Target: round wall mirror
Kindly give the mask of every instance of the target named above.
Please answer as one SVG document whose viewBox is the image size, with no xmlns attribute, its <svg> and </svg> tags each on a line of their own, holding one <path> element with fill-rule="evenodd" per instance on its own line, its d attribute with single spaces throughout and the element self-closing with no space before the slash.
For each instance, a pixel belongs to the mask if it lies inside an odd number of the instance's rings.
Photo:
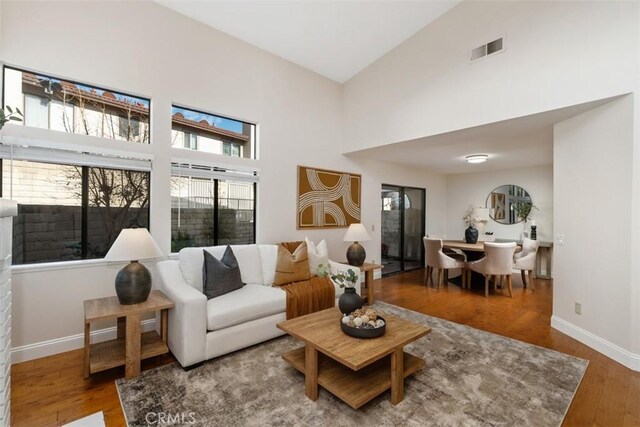
<svg viewBox="0 0 640 427">
<path fill-rule="evenodd" d="M 515 224 L 520 222 L 529 216 L 533 205 L 531 197 L 525 189 L 516 185 L 503 185 L 494 189 L 488 196 L 486 202 L 486 206 L 489 210 L 489 216 L 498 223 L 505 224 Z"/>
</svg>

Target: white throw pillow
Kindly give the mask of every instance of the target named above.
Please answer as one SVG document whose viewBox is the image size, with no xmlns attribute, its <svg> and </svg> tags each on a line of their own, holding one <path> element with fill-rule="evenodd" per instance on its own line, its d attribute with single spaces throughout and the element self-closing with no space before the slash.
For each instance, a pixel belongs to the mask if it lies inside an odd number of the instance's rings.
<svg viewBox="0 0 640 427">
<path fill-rule="evenodd" d="M 307 245 L 309 264 L 310 273 L 314 276 L 318 274 L 318 270 L 320 265 L 328 266 L 329 261 L 327 243 L 324 239 L 316 246 L 312 241 L 305 237 L 305 241 Z"/>
</svg>

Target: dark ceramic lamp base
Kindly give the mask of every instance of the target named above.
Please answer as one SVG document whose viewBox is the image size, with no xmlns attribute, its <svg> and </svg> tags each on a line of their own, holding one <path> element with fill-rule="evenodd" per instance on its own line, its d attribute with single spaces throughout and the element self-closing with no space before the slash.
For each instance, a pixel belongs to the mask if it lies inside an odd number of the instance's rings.
<svg viewBox="0 0 640 427">
<path fill-rule="evenodd" d="M 140 303 L 146 301 L 151 291 L 151 276 L 149 270 L 143 265 L 137 261 L 132 261 L 117 273 L 115 284 L 116 291 L 120 304 L 127 305 Z"/>
<path fill-rule="evenodd" d="M 356 266 L 362 266 L 364 262 L 366 257 L 366 253 L 364 247 L 357 242 L 355 242 L 349 246 L 346 256 L 347 256 L 347 260 L 349 265 Z"/>
</svg>

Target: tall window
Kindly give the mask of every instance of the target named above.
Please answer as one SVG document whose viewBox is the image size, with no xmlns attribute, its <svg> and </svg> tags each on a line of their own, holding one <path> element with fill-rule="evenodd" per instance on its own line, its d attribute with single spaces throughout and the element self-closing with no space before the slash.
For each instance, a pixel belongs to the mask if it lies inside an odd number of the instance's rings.
<svg viewBox="0 0 640 427">
<path fill-rule="evenodd" d="M 176 252 L 185 247 L 191 247 L 233 244 L 246 244 L 255 242 L 255 221 L 256 177 L 226 178 L 224 171 L 191 167 L 180 167 L 174 163 L 171 190 L 171 216 L 172 252 Z"/>
<path fill-rule="evenodd" d="M 256 158 L 255 153 L 256 125 L 249 123 L 180 107 L 172 106 L 172 147 L 181 148 L 235 157 Z"/>
<path fill-rule="evenodd" d="M 55 78 L 4 66 L 4 106 L 19 107 L 24 113 L 24 123 L 12 122 L 14 124 L 121 140 L 142 143 L 150 143 L 149 122 L 149 113 L 150 101 L 147 99 Z"/>
<path fill-rule="evenodd" d="M 104 257 L 121 230 L 130 227 L 149 227 L 149 194 L 150 172 L 144 171 L 66 164 L 47 163 L 38 161 L 10 160 L 5 158 L 0 160 L 1 174 L 0 196 L 10 198 L 18 202 L 18 216 L 14 218 L 13 237 L 13 264 L 22 264 L 100 258 Z"/>
</svg>

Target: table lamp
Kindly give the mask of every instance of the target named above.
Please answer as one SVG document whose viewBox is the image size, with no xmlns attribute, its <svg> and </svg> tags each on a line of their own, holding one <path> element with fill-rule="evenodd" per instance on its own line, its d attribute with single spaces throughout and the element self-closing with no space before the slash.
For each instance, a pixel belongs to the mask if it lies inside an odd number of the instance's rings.
<svg viewBox="0 0 640 427">
<path fill-rule="evenodd" d="M 131 261 L 118 272 L 115 281 L 115 288 L 120 304 L 125 305 L 137 304 L 146 301 L 150 293 L 152 284 L 150 271 L 138 261 L 142 259 L 151 259 L 164 256 L 146 228 L 131 228 L 122 230 L 104 258 L 108 261 Z"/>
<path fill-rule="evenodd" d="M 346 256 L 349 265 L 356 266 L 362 266 L 366 257 L 366 250 L 357 242 L 370 240 L 370 236 L 368 234 L 364 225 L 360 223 L 350 225 L 342 241 L 351 241 L 354 243 L 348 247 Z"/>
<path fill-rule="evenodd" d="M 484 233 L 484 229 L 486 225 L 490 218 L 489 213 L 489 209 L 485 208 L 475 207 L 475 213 L 478 221 L 475 227 L 478 231 L 481 238 L 480 240 L 485 240 Z"/>
</svg>

